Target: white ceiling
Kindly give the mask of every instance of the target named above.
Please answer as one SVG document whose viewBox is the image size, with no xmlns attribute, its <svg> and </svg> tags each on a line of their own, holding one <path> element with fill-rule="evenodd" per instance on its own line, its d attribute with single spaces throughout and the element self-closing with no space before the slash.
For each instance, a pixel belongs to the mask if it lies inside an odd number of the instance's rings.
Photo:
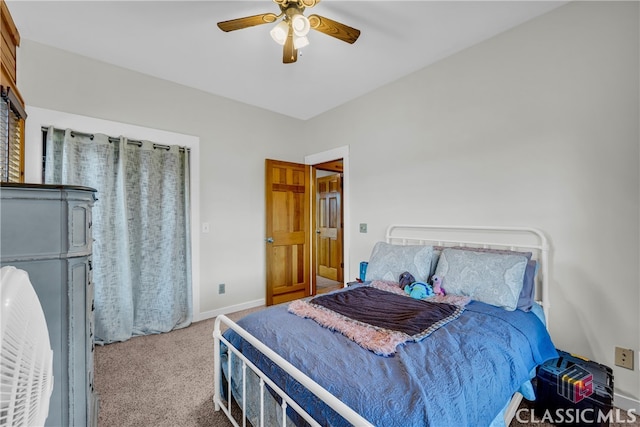
<svg viewBox="0 0 640 427">
<path fill-rule="evenodd" d="M 567 1 L 337 1 L 325 0 L 304 14 L 315 13 L 362 30 L 360 38 L 352 45 L 314 31 L 309 34 L 310 45 L 301 51 L 295 64 L 282 64 L 282 48 L 271 39 L 269 31 L 274 24 L 267 24 L 227 33 L 218 29 L 216 22 L 267 12 L 279 13 L 279 7 L 271 1 L 150 1 L 40 1 L 6 0 L 22 38 L 48 45 L 300 119 L 308 119 L 564 4 Z"/>
</svg>

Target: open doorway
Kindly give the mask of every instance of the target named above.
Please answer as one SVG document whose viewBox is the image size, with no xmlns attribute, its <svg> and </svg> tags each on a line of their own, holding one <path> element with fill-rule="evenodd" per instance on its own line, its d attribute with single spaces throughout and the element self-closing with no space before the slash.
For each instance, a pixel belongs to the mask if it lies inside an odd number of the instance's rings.
<svg viewBox="0 0 640 427">
<path fill-rule="evenodd" d="M 343 287 L 344 280 L 343 239 L 343 226 L 344 222 L 342 197 L 343 179 L 343 159 L 339 159 L 313 165 L 315 170 L 315 209 L 315 240 L 314 244 L 315 280 L 314 290 L 316 294 L 322 294 Z"/>
<path fill-rule="evenodd" d="M 341 201 L 340 205 L 342 214 L 341 243 L 342 263 L 342 275 L 340 279 L 335 281 L 341 282 L 344 287 L 350 280 L 350 263 L 349 259 L 350 237 L 349 225 L 350 223 L 350 163 L 349 146 L 342 146 L 322 152 L 305 156 L 305 164 L 312 166 L 312 173 L 314 185 L 313 195 L 315 192 L 315 180 L 316 174 L 323 170 L 333 173 L 341 173 Z M 317 287 L 318 279 L 323 280 L 317 273 L 314 260 L 316 259 L 316 245 L 317 239 L 312 238 L 312 270 L 311 279 L 312 283 L 311 292 L 314 296 L 317 292 Z M 313 234 L 317 235 L 316 213 L 317 207 L 316 197 L 313 197 L 313 204 L 311 212 L 311 217 Z"/>
<path fill-rule="evenodd" d="M 342 185 L 338 187 L 341 193 L 341 201 L 340 206 L 342 215 L 340 239 L 342 260 L 339 264 L 342 270 L 342 276 L 336 275 L 337 286 L 344 286 L 350 276 L 349 269 L 349 224 L 350 220 L 349 197 L 349 152 L 348 145 L 305 157 L 305 164 L 300 164 L 270 159 L 265 160 L 266 233 L 265 238 L 266 264 L 266 305 L 272 305 L 316 294 L 317 279 L 316 254 L 317 235 L 316 206 L 316 179 L 317 165 L 324 169 L 337 167 L 342 161 Z M 327 163 L 336 161 L 335 167 L 330 167 Z"/>
</svg>

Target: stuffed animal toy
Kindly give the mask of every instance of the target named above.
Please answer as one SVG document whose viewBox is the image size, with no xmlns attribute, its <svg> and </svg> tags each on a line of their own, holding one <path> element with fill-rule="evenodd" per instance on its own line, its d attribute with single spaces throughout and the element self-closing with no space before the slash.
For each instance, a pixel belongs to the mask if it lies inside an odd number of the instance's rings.
<svg viewBox="0 0 640 427">
<path fill-rule="evenodd" d="M 434 295 L 433 289 L 429 284 L 422 282 L 416 281 L 413 275 L 406 271 L 400 275 L 399 280 L 400 287 L 404 289 L 405 292 L 415 299 L 422 299 Z"/>
<path fill-rule="evenodd" d="M 439 295 L 446 295 L 444 288 L 442 288 L 442 279 L 440 276 L 434 275 L 432 278 L 433 286 L 433 290 L 434 294 Z"/>
<path fill-rule="evenodd" d="M 414 282 L 415 282 L 415 279 L 413 275 L 407 271 L 404 271 L 399 277 L 399 284 L 401 288 L 405 288 L 404 287 L 409 285 Z"/>
<path fill-rule="evenodd" d="M 415 299 L 422 299 L 434 295 L 433 291 L 430 285 L 426 283 L 422 282 L 414 282 L 404 287 L 404 291 L 411 297 Z"/>
</svg>

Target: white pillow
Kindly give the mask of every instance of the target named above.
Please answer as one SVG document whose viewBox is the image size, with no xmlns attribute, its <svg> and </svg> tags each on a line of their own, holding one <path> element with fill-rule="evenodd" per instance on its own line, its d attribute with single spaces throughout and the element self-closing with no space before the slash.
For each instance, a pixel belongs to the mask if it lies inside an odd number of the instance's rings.
<svg viewBox="0 0 640 427">
<path fill-rule="evenodd" d="M 467 250 L 460 250 L 447 248 L 441 252 L 435 274 L 442 278 L 442 286 L 448 294 L 453 294 L 469 296 L 473 299 L 503 308 L 509 311 L 516 309 L 523 284 L 524 274 L 528 259 L 523 255 L 478 252 Z"/>
<path fill-rule="evenodd" d="M 394 245 L 384 242 L 377 242 L 373 249 L 368 264 L 365 277 L 366 281 L 375 280 L 382 280 L 398 282 L 401 274 L 407 271 L 413 275 L 416 281 L 428 282 L 431 266 L 431 261 L 433 250 L 433 246 L 417 245 Z"/>
</svg>

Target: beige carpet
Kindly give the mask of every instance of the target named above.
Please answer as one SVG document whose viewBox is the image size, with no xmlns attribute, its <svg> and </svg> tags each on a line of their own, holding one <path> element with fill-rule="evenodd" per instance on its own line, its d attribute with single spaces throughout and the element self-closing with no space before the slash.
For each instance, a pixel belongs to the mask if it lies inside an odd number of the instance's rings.
<svg viewBox="0 0 640 427">
<path fill-rule="evenodd" d="M 168 333 L 133 338 L 125 342 L 96 347 L 95 362 L 95 387 L 100 399 L 99 418 L 99 427 L 124 426 L 157 427 L 225 427 L 231 425 L 222 411 L 215 412 L 213 408 L 213 331 L 214 319 L 194 323 L 186 328 Z M 233 320 L 237 320 L 255 309 L 228 315 Z"/>
<path fill-rule="evenodd" d="M 213 410 L 213 340 L 212 335 L 214 319 L 193 323 L 187 328 L 164 334 L 133 338 L 126 342 L 96 347 L 95 387 L 100 396 L 99 427 L 125 426 L 153 427 L 226 427 L 231 425 L 224 414 Z M 534 422 L 521 423 L 514 419 L 509 427 L 537 426 L 550 427 L 549 423 Z M 260 308 L 228 315 L 233 321 Z M 528 412 L 521 412 L 521 420 L 529 421 Z M 630 426 L 631 424 L 615 424 L 610 426 Z M 521 408 L 526 408 L 524 403 Z"/>
</svg>

